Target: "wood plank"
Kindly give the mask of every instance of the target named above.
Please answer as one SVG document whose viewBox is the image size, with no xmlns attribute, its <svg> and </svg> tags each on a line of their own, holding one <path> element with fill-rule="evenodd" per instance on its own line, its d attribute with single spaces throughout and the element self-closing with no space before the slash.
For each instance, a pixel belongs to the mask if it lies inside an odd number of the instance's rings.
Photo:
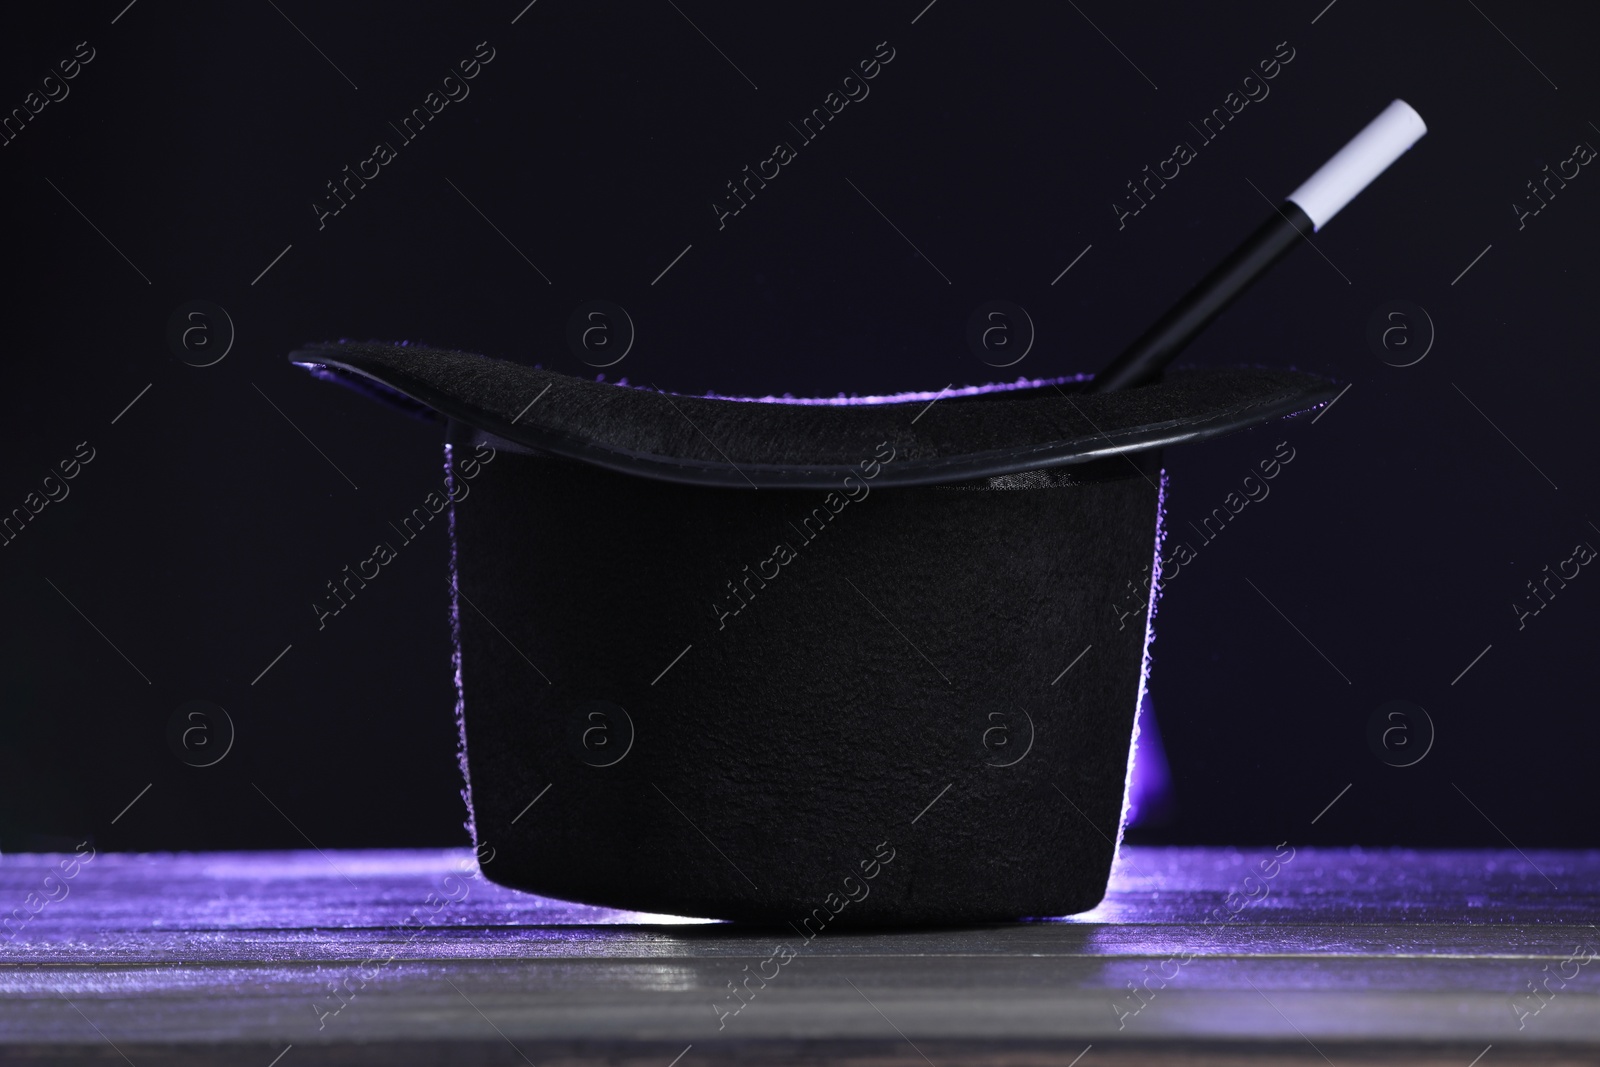
<svg viewBox="0 0 1600 1067">
<path fill-rule="evenodd" d="M 666 1062 L 692 1043 L 682 1067 L 720 1057 L 765 1062 L 922 1062 L 915 1049 L 939 1062 L 1065 1063 L 1092 1042 L 1095 1063 L 1130 1062 L 1431 1062 L 1466 1064 L 1492 1043 L 1493 1067 L 1524 1053 L 1595 1060 L 1600 1052 L 1600 966 L 1585 954 L 1600 953 L 1600 854 L 1304 849 L 1266 881 L 1244 882 L 1273 850 L 1126 848 L 1106 903 L 1078 917 L 957 929 L 829 932 L 808 942 L 790 928 L 759 929 L 592 908 L 509 891 L 472 874 L 466 850 L 99 855 L 65 883 L 43 881 L 59 857 L 17 854 L 0 858 L 0 901 L 15 901 L 29 917 L 0 935 L 0 1060 L 113 1055 L 112 1042 L 135 1062 L 181 1062 L 208 1049 L 231 1060 L 293 1045 L 297 1062 L 359 1062 L 387 1048 L 388 1062 L 423 1062 L 421 1050 L 454 1048 L 478 1062 Z"/>
</svg>

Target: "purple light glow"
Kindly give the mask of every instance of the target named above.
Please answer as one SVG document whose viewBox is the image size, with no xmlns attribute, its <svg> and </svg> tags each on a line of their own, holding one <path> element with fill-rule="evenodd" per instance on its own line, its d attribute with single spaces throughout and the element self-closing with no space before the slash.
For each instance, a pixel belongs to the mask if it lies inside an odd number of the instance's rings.
<svg viewBox="0 0 1600 1067">
<path fill-rule="evenodd" d="M 787 393 L 782 396 L 767 395 L 761 397 L 739 396 L 709 392 L 702 394 L 678 393 L 642 385 L 631 385 L 626 377 L 607 384 L 605 374 L 598 374 L 594 380 L 599 383 L 674 396 L 721 400 L 733 402 L 815 406 L 844 406 L 902 404 L 991 394 L 1081 383 L 1093 379 L 1093 374 L 1080 374 L 1032 379 L 1020 376 L 1013 381 L 948 387 L 935 391 L 913 391 L 883 395 L 848 395 L 841 393 L 833 397 L 796 397 Z M 294 365 L 303 368 L 319 379 L 349 385 L 345 377 L 331 370 L 323 363 L 295 361 Z M 395 342 L 396 347 L 408 346 L 408 342 Z"/>
<path fill-rule="evenodd" d="M 1124 788 L 1124 797 L 1112 866 L 1115 879 L 1125 831 L 1130 822 L 1135 794 L 1135 778 L 1141 728 L 1141 714 L 1146 702 L 1149 673 L 1152 661 L 1151 648 L 1154 638 L 1154 621 L 1160 594 L 1162 550 L 1165 538 L 1165 520 L 1168 478 L 1164 467 L 1160 474 L 1155 539 L 1151 573 L 1150 592 L 1133 734 L 1130 744 Z"/>
<path fill-rule="evenodd" d="M 839 394 L 834 397 L 795 397 L 791 395 L 755 397 L 734 396 L 707 392 L 702 398 L 754 403 L 845 406 L 908 403 L 938 399 L 989 394 L 1082 382 L 1093 378 L 1088 373 L 1060 377 L 1032 379 L 1020 377 L 1014 381 L 952 387 L 936 391 L 914 391 L 880 396 L 876 395 L 863 396 Z M 649 391 L 656 391 L 643 386 L 632 386 Z"/>
<path fill-rule="evenodd" d="M 1172 801 L 1171 776 L 1152 702 L 1148 696 L 1141 704 L 1139 715 L 1139 729 L 1136 735 L 1134 770 L 1128 804 L 1127 825 L 1131 827 L 1158 825 L 1170 817 Z"/>
<path fill-rule="evenodd" d="M 447 441 L 444 445 L 447 496 L 450 501 L 448 521 L 449 553 L 450 622 L 453 674 L 456 697 L 454 712 L 458 733 L 458 763 L 464 784 L 461 794 L 466 810 L 465 827 L 477 850 L 485 843 L 479 841 L 472 802 L 470 774 L 467 755 L 460 617 L 459 606 L 460 600 L 457 556 L 458 552 L 452 445 Z M 480 850 L 477 857 L 481 868 L 482 854 Z"/>
</svg>

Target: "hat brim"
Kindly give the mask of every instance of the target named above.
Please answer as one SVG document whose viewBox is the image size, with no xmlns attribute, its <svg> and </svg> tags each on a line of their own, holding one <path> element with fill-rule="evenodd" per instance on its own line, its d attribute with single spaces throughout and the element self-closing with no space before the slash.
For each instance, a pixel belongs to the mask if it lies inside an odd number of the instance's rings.
<svg viewBox="0 0 1600 1067">
<path fill-rule="evenodd" d="M 733 488 L 824 488 L 836 486 L 887 440 L 898 457 L 875 477 L 877 486 L 928 485 L 1085 463 L 1108 457 L 1215 438 L 1329 403 L 1338 391 L 1335 382 L 1296 371 L 1253 368 L 1200 369 L 1173 373 L 1159 383 L 1119 392 L 1086 394 L 1077 380 L 1026 381 L 889 397 L 815 399 L 696 397 L 591 380 L 466 352 L 407 345 L 345 343 L 306 346 L 289 358 L 318 374 L 393 400 L 419 414 L 435 413 L 528 449 L 658 481 Z"/>
</svg>

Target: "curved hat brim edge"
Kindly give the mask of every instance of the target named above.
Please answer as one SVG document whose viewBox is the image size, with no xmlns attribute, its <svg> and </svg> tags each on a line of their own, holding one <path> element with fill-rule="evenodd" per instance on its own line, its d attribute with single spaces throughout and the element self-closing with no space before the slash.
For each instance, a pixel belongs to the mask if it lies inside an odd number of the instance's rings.
<svg viewBox="0 0 1600 1067">
<path fill-rule="evenodd" d="M 772 488 L 807 489 L 837 487 L 844 478 L 859 474 L 855 463 L 783 464 L 709 462 L 624 449 L 499 416 L 414 377 L 400 383 L 336 357 L 337 346 L 307 346 L 290 353 L 289 360 L 322 376 L 356 388 L 416 416 L 423 408 L 523 447 L 624 474 L 685 485 L 749 489 Z M 922 459 L 904 459 L 882 466 L 873 483 L 878 487 L 930 485 L 1088 463 L 1113 457 L 1213 439 L 1326 405 L 1339 394 L 1339 383 L 1318 379 L 1321 384 L 1275 400 L 1192 419 L 1169 420 L 1117 431 L 1094 433 L 1033 444 Z"/>
</svg>

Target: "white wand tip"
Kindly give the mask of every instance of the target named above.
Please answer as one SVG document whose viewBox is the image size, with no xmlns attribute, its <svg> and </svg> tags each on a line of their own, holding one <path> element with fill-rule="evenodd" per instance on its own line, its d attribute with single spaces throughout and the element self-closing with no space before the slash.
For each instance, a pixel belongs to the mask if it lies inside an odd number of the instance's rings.
<svg viewBox="0 0 1600 1067">
<path fill-rule="evenodd" d="M 1420 114 L 1402 100 L 1396 99 L 1287 198 L 1299 206 L 1319 229 L 1428 131 Z"/>
</svg>

